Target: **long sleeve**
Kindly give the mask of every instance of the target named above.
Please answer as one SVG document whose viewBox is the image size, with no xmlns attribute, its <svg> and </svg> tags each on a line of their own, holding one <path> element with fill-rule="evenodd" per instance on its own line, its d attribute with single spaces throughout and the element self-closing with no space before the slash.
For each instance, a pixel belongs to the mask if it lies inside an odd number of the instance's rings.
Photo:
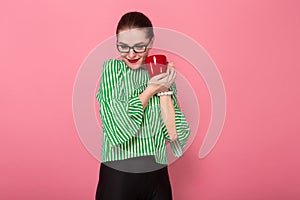
<svg viewBox="0 0 300 200">
<path fill-rule="evenodd" d="M 182 111 L 179 109 L 177 99 L 177 90 L 175 82 L 171 85 L 170 89 L 174 92 L 173 93 L 172 97 L 175 113 L 175 119 L 176 129 L 178 137 L 178 139 L 174 141 L 171 141 L 166 127 L 163 122 L 163 129 L 162 129 L 165 139 L 170 142 L 170 147 L 171 145 L 172 152 L 175 157 L 181 157 L 183 153 L 183 149 L 187 141 L 190 134 L 190 128 Z"/>
<path fill-rule="evenodd" d="M 135 136 L 141 126 L 144 113 L 143 106 L 140 98 L 136 95 L 128 97 L 128 99 L 120 98 L 120 93 L 125 92 L 124 88 L 120 88 L 124 83 L 124 76 L 120 61 L 111 59 L 104 62 L 103 65 L 102 76 L 99 89 L 96 97 L 98 101 L 100 108 L 100 115 L 102 122 L 104 132 L 111 143 L 112 146 L 115 146 L 125 142 Z"/>
</svg>

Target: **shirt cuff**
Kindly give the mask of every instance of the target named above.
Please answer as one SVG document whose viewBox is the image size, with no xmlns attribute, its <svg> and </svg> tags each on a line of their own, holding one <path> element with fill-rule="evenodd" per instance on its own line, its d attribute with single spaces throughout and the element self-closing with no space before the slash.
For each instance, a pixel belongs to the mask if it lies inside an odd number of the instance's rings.
<svg viewBox="0 0 300 200">
<path fill-rule="evenodd" d="M 142 122 L 143 114 L 144 114 L 143 105 L 141 99 L 137 96 L 139 95 L 137 95 L 130 97 L 128 100 L 128 114 L 131 118 L 135 119 L 139 122 L 141 123 Z"/>
</svg>

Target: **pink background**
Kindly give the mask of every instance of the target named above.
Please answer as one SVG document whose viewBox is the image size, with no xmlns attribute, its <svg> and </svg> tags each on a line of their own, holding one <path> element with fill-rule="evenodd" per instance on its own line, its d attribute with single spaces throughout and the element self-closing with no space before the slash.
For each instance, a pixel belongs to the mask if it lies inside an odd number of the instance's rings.
<svg viewBox="0 0 300 200">
<path fill-rule="evenodd" d="M 1 27 L 0 48 L 0 60 L 1 72 L 0 87 L 1 133 L 0 198 L 5 200 L 26 199 L 93 200 L 98 179 L 99 161 L 89 154 L 81 142 L 75 127 L 72 114 L 72 91 L 77 72 L 81 64 L 89 52 L 102 41 L 114 34 L 117 21 L 126 11 L 140 10 L 150 17 L 155 26 L 173 29 L 184 33 L 193 38 L 206 49 L 218 67 L 224 82 L 227 98 L 227 115 L 222 135 L 211 153 L 203 159 L 198 159 L 198 153 L 208 126 L 210 117 L 209 99 L 207 91 L 203 90 L 203 105 L 201 105 L 201 125 L 196 138 L 183 157 L 169 167 L 174 196 L 174 200 L 221 200 L 300 199 L 299 151 L 300 129 L 299 124 L 300 112 L 299 105 L 300 99 L 299 78 L 300 16 L 299 12 L 300 4 L 297 0 L 283 1 L 241 1 L 237 0 L 229 1 L 140 1 L 135 0 L 127 1 L 64 1 L 53 0 L 49 1 L 2 1 L 0 7 L 0 23 Z M 192 84 L 196 85 L 202 80 L 191 80 Z"/>
</svg>

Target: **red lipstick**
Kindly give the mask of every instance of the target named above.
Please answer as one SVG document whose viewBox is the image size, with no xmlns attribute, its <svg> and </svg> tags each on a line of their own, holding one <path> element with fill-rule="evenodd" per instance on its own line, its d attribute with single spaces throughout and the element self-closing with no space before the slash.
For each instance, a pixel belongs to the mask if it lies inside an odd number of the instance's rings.
<svg viewBox="0 0 300 200">
<path fill-rule="evenodd" d="M 135 63 L 140 59 L 132 59 L 134 60 L 126 59 L 131 63 Z"/>
</svg>

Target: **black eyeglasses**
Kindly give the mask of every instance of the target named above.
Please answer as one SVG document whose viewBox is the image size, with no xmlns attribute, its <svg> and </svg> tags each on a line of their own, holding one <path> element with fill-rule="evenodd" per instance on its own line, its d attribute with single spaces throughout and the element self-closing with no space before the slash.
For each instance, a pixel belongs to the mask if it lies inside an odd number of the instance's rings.
<svg viewBox="0 0 300 200">
<path fill-rule="evenodd" d="M 120 53 L 129 53 L 130 49 L 134 49 L 132 50 L 136 53 L 141 53 L 145 52 L 147 48 L 150 43 L 152 38 L 151 38 L 149 42 L 147 44 L 143 45 L 138 45 L 130 46 L 123 44 L 116 44 L 117 48 Z"/>
</svg>

